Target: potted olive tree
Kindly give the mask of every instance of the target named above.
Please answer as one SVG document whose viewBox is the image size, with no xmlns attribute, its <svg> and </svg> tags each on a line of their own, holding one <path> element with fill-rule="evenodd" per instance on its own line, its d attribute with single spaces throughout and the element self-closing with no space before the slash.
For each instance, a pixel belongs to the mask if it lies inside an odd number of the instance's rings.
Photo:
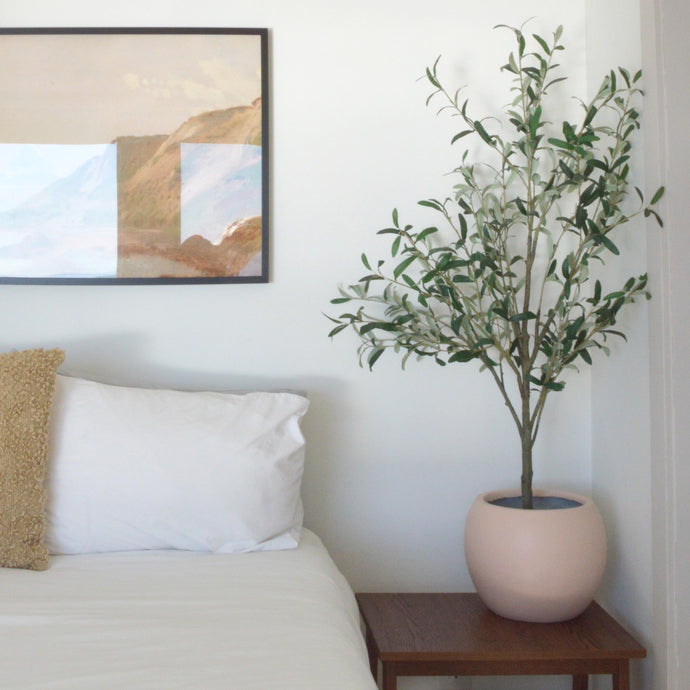
<svg viewBox="0 0 690 690">
<path fill-rule="evenodd" d="M 646 274 L 629 278 L 622 285 L 608 286 L 604 266 L 620 254 L 616 241 L 619 228 L 641 213 L 662 222 L 654 208 L 664 192 L 660 187 L 647 203 L 640 188 L 629 191 L 632 135 L 639 129 L 640 74 L 619 67 L 606 75 L 591 102 L 582 102 L 581 118 L 572 122 L 553 110 L 549 93 L 566 78 L 558 73 L 557 55 L 563 50 L 560 26 L 550 40 L 507 26 L 517 42 L 502 69 L 512 75 L 511 101 L 499 118 L 476 118 L 458 92 L 448 92 L 438 75 L 438 61 L 425 72 L 432 91 L 427 102 L 440 102 L 441 110 L 456 117 L 462 125 L 450 143 L 471 142 L 475 148 L 461 154 L 452 196 L 418 202 L 435 214 L 438 221 L 420 229 L 404 223 L 394 209 L 391 226 L 379 232 L 391 237 L 390 259 L 375 261 L 361 255 L 367 274 L 341 291 L 332 304 L 352 303 L 353 307 L 335 318 L 331 336 L 351 328 L 360 338 L 360 363 L 373 367 L 386 349 L 401 353 L 403 366 L 410 357 L 431 358 L 441 365 L 476 361 L 494 381 L 519 433 L 521 452 L 521 489 L 516 496 L 490 494 L 478 498 L 469 513 L 466 530 L 466 555 L 474 583 L 486 602 L 505 616 L 534 620 L 556 620 L 576 615 L 589 603 L 603 573 L 605 541 L 599 513 L 587 497 L 561 496 L 559 511 L 535 510 L 555 507 L 552 498 L 533 490 L 532 454 L 549 394 L 564 390 L 566 372 L 591 364 L 597 350 L 608 354 L 611 337 L 625 338 L 617 322 L 622 312 L 639 298 L 649 298 Z M 584 522 L 602 534 L 584 538 L 584 549 L 597 547 L 601 556 L 586 555 L 584 602 L 564 604 L 553 611 L 540 599 L 537 614 L 496 602 L 475 579 L 488 567 L 474 551 L 498 553 L 496 581 L 512 580 L 532 555 L 517 554 L 520 566 L 505 561 L 519 537 L 512 533 L 498 546 L 488 546 L 486 533 L 470 534 L 482 512 L 529 522 L 527 541 L 547 542 L 547 535 L 535 536 L 534 520 L 540 519 L 554 527 L 562 517 L 587 512 Z M 556 576 L 537 558 L 542 575 L 526 574 L 532 588 L 560 601 Z M 561 554 L 554 556 L 569 573 L 584 556 L 580 552 L 567 559 Z M 568 526 L 557 527 L 556 542 L 575 541 Z"/>
</svg>

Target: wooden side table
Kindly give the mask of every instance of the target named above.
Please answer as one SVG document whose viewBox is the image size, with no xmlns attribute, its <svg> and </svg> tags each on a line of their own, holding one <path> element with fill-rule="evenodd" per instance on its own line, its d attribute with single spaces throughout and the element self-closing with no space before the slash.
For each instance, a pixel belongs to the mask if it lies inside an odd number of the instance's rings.
<svg viewBox="0 0 690 690">
<path fill-rule="evenodd" d="M 646 657 L 646 650 L 595 602 L 575 620 L 559 623 L 527 623 L 508 620 L 489 611 L 475 593 L 429 594 L 356 594 L 366 629 L 366 639 L 372 673 L 377 678 L 378 660 L 382 662 L 383 690 L 397 690 L 397 676 L 572 675 L 572 690 L 588 690 L 588 674 L 612 674 L 614 690 L 629 690 L 629 659 Z"/>
</svg>

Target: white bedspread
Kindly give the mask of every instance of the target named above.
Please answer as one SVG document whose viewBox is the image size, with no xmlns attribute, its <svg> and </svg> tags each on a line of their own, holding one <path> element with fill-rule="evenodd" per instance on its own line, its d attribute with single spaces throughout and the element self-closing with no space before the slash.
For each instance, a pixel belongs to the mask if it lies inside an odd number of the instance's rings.
<svg viewBox="0 0 690 690">
<path fill-rule="evenodd" d="M 146 689 L 229 690 L 376 690 L 368 666 L 355 602 L 350 588 L 315 535 L 306 529 L 299 548 L 287 551 L 238 554 L 216 554 L 176 551 L 134 552 L 52 557 L 50 569 L 44 572 L 0 569 L 0 687 L 4 690 L 141 690 Z"/>
</svg>

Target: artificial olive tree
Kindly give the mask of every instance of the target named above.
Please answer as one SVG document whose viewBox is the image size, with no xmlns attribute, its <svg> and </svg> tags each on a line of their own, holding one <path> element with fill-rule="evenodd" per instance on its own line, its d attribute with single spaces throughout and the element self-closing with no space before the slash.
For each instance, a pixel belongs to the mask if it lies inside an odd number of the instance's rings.
<svg viewBox="0 0 690 690">
<path fill-rule="evenodd" d="M 623 285 L 609 286 L 602 266 L 619 255 L 616 239 L 618 229 L 639 213 L 661 220 L 654 208 L 664 192 L 661 187 L 646 205 L 642 191 L 635 186 L 631 204 L 629 189 L 632 136 L 639 128 L 640 71 L 634 74 L 621 67 L 608 73 L 590 103 L 581 102 L 581 119 L 569 122 L 550 104 L 550 92 L 566 78 L 558 74 L 557 56 L 563 49 L 560 26 L 550 40 L 510 27 L 517 44 L 501 69 L 513 75 L 510 102 L 501 118 L 475 118 L 460 93 L 447 91 L 437 73 L 439 59 L 425 74 L 433 90 L 426 103 L 442 101 L 440 111 L 456 116 L 462 125 L 450 143 L 476 141 L 459 157 L 452 197 L 419 201 L 441 221 L 420 229 L 401 222 L 397 209 L 392 213 L 392 226 L 379 231 L 391 237 L 390 260 L 374 262 L 361 255 L 367 274 L 341 291 L 332 304 L 353 303 L 358 307 L 335 318 L 331 336 L 351 327 L 360 338 L 360 362 L 371 368 L 388 348 L 402 354 L 403 367 L 410 356 L 432 358 L 440 365 L 477 360 L 494 380 L 518 430 L 522 452 L 522 508 L 532 508 L 532 455 L 548 395 L 565 387 L 564 370 L 591 363 L 594 350 L 609 354 L 608 337 L 625 335 L 615 326 L 623 308 L 642 296 L 649 298 L 646 274 L 626 280 Z"/>
</svg>

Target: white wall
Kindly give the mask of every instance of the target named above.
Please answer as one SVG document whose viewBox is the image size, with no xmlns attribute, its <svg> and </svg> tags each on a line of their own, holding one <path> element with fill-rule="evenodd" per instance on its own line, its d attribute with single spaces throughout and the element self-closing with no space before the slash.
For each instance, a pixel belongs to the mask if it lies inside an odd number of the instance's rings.
<svg viewBox="0 0 690 690">
<path fill-rule="evenodd" d="M 651 652 L 647 661 L 632 663 L 633 688 L 661 687 L 653 684 L 653 596 L 650 473 L 650 425 L 648 317 L 647 304 L 641 304 L 623 317 L 621 325 L 628 337 L 628 343 L 613 342 L 613 356 L 599 364 L 592 380 L 592 433 L 593 495 L 603 514 L 607 528 L 609 548 L 608 567 L 600 596 L 612 613 L 631 630 Z M 640 8 L 637 0 L 616 0 L 608 4 L 587 0 L 587 53 L 589 90 L 593 93 L 604 73 L 619 65 L 635 70 L 641 67 Z M 611 290 L 623 284 L 629 276 L 646 272 L 646 233 L 660 233 L 655 224 L 637 218 L 618 235 L 625 250 L 623 261 L 608 266 L 607 277 Z M 632 184 L 652 188 L 656 180 L 645 181 L 644 137 L 640 133 L 634 142 L 634 158 L 636 162 Z M 648 75 L 644 85 L 655 77 Z M 625 28 L 611 31 L 613 26 Z"/>
<path fill-rule="evenodd" d="M 645 163 L 644 168 L 648 189 L 663 183 L 668 189 L 660 210 L 666 225 L 661 232 L 652 223 L 647 230 L 646 244 L 635 239 L 631 272 L 648 264 L 653 301 L 630 325 L 636 336 L 634 344 L 597 374 L 592 390 L 593 487 L 598 503 L 605 508 L 609 525 L 614 527 L 611 544 L 613 561 L 602 593 L 609 607 L 629 626 L 648 647 L 648 660 L 634 664 L 633 687 L 678 690 L 687 686 L 690 643 L 690 581 L 687 577 L 687 564 L 690 560 L 690 510 L 686 499 L 690 478 L 687 470 L 688 438 L 684 423 L 690 413 L 687 388 L 690 315 L 685 287 L 690 250 L 686 225 L 689 145 L 684 133 L 690 105 L 686 71 L 690 53 L 684 30 L 690 20 L 690 7 L 681 0 L 641 0 L 641 59 L 645 71 L 644 142 Z M 600 22 L 588 21 L 588 57 L 594 66 L 598 58 L 592 47 L 596 44 L 603 57 L 622 48 L 608 27 L 624 17 L 632 28 L 638 9 L 635 3 L 618 2 L 604 5 L 592 2 L 587 4 L 588 16 L 596 16 Z M 646 341 L 638 337 L 646 330 Z"/>
<path fill-rule="evenodd" d="M 59 345 L 67 349 L 67 370 L 117 383 L 245 389 L 287 387 L 308 390 L 313 403 L 305 425 L 309 446 L 304 491 L 307 524 L 320 534 L 356 590 L 464 590 L 472 588 L 461 556 L 464 515 L 477 492 L 519 483 L 519 439 L 491 381 L 472 368 L 409 364 L 403 373 L 394 357 L 383 357 L 373 374 L 357 367 L 354 338 L 344 335 L 329 343 L 324 315 L 339 283 L 360 277 L 359 253 L 386 251 L 374 232 L 388 223 L 394 205 L 405 217 L 424 218 L 414 203 L 419 199 L 448 192 L 451 181 L 442 174 L 453 167 L 456 152 L 447 145 L 454 126 L 423 105 L 428 89 L 416 79 L 442 53 L 442 72 L 453 86 L 467 85 L 478 115 L 506 104 L 508 79 L 497 72 L 511 47 L 509 33 L 491 30 L 496 23 L 518 24 L 534 15 L 530 29 L 545 34 L 563 22 L 568 50 L 561 61 L 571 75 L 566 91 L 586 96 L 597 38 L 586 0 L 492 0 L 478 4 L 453 0 L 356 0 L 324 2 L 317 0 L 197 0 L 193 3 L 168 0 L 97 2 L 90 0 L 0 0 L 1 26 L 267 26 L 271 31 L 271 281 L 269 285 L 104 287 L 1 286 L 0 348 Z M 536 482 L 590 493 L 593 439 L 596 459 L 608 452 L 601 412 L 624 395 L 645 395 L 647 379 L 637 386 L 599 360 L 594 407 L 590 410 L 590 372 L 571 381 L 563 394 L 553 395 L 536 456 Z M 609 492 L 622 468 L 596 469 L 596 487 L 618 532 L 624 507 Z M 638 26 L 628 11 L 635 2 L 620 0 L 628 18 L 614 45 L 626 61 L 639 59 Z M 633 342 L 621 349 L 624 366 L 645 366 L 644 313 L 633 324 Z M 639 428 L 627 451 L 645 454 L 645 404 L 631 416 Z M 524 687 L 565 688 L 563 680 L 526 681 Z M 635 599 L 638 577 L 626 581 L 625 603 Z M 628 563 L 630 546 L 627 538 L 613 547 Z M 643 466 L 634 480 L 638 495 L 647 480 Z M 646 598 L 649 575 L 645 565 L 639 577 Z M 639 526 L 649 546 L 649 527 L 641 517 Z M 633 620 L 648 621 L 647 603 Z M 631 415 L 615 423 L 628 430 Z M 500 687 L 518 688 L 517 680 Z"/>
<path fill-rule="evenodd" d="M 690 105 L 686 70 L 690 54 L 684 30 L 690 20 L 690 7 L 681 0 L 642 0 L 643 20 L 649 29 L 643 34 L 643 54 L 646 69 L 653 78 L 649 92 L 650 123 L 647 150 L 649 174 L 664 181 L 668 188 L 662 210 L 666 221 L 664 232 L 649 236 L 649 266 L 654 278 L 653 287 L 659 298 L 650 304 L 650 333 L 652 452 L 651 466 L 654 596 L 653 600 L 655 653 L 654 657 L 655 687 L 682 690 L 690 673 L 690 579 L 687 575 L 687 565 L 690 560 L 690 508 L 687 497 L 690 486 L 687 458 L 690 451 L 687 429 L 690 407 L 687 382 L 688 378 L 690 309 L 686 295 L 687 268 L 690 246 L 687 230 L 687 162 L 690 155 L 690 144 L 685 133 Z"/>
<path fill-rule="evenodd" d="M 452 1 L 418 2 L 249 2 L 232 1 L 91 3 L 79 0 L 0 3 L 2 25 L 168 25 L 267 26 L 271 29 L 272 101 L 272 281 L 268 285 L 155 287 L 76 287 L 2 286 L 0 343 L 5 347 L 58 344 L 67 348 L 67 369 L 119 382 L 231 388 L 289 386 L 309 390 L 314 403 L 305 428 L 310 441 L 305 497 L 308 523 L 320 532 L 356 588 L 469 587 L 461 553 L 463 516 L 474 494 L 487 488 L 518 481 L 517 437 L 491 383 L 469 367 L 410 366 L 403 374 L 396 359 L 383 360 L 374 374 L 357 367 L 354 338 L 327 339 L 329 324 L 323 315 L 339 281 L 355 280 L 361 275 L 360 253 L 382 247 L 374 232 L 388 223 L 393 205 L 414 216 L 416 199 L 447 192 L 451 181 L 443 175 L 455 162 L 447 143 L 453 127 L 423 105 L 429 90 L 416 79 L 440 52 L 447 56 L 443 69 L 454 84 L 472 83 L 479 107 L 494 108 L 507 102 L 506 80 L 496 76 L 510 35 L 491 30 L 497 22 L 518 23 L 535 14 L 534 30 L 556 26 L 563 13 L 553 2 L 527 2 L 517 10 L 509 0 L 461 6 Z M 542 483 L 549 480 L 585 489 L 589 486 L 588 381 L 583 377 L 551 407 L 552 432 L 545 430 L 537 471 Z M 571 53 L 564 60 L 574 66 L 573 90 L 583 86 L 582 11 L 569 5 Z"/>
<path fill-rule="evenodd" d="M 617 526 L 612 547 L 616 568 L 610 569 L 603 595 L 612 609 L 636 631 L 649 650 L 648 660 L 634 665 L 633 687 L 678 690 L 687 686 L 690 643 L 690 581 L 687 577 L 687 564 L 690 559 L 690 512 L 686 498 L 690 482 L 687 469 L 688 437 L 684 423 L 690 413 L 687 389 L 688 367 L 688 324 L 690 320 L 685 287 L 689 250 L 687 230 L 687 162 L 690 151 L 684 133 L 689 105 L 686 70 L 690 54 L 684 30 L 690 20 L 690 6 L 679 0 L 641 0 L 642 63 L 645 71 L 644 145 L 646 178 L 651 188 L 663 182 L 668 189 L 660 210 L 665 220 L 664 230 L 648 229 L 646 257 L 654 299 L 634 325 L 635 330 L 648 329 L 647 345 L 638 341 L 627 359 L 618 359 L 593 384 L 593 481 L 595 497 L 606 506 L 610 522 Z M 608 49 L 612 35 L 607 32 L 604 39 L 590 20 L 590 36 Z M 600 5 L 593 3 L 592 9 L 602 20 L 601 27 L 621 16 L 602 17 Z M 607 412 L 613 423 L 607 428 L 597 413 Z M 640 243 L 636 248 L 638 266 L 642 261 L 645 247 Z M 631 18 L 636 8 L 626 7 Z M 633 368 L 639 373 L 634 378 L 629 375 Z"/>
</svg>

